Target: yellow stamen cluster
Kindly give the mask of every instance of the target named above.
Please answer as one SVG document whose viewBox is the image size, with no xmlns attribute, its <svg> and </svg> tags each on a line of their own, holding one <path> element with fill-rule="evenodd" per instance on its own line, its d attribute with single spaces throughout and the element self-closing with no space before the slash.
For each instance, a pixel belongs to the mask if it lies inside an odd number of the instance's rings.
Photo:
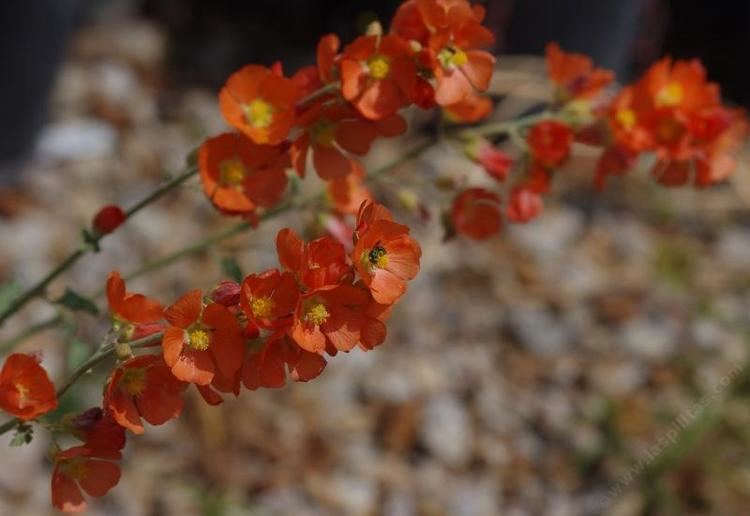
<svg viewBox="0 0 750 516">
<path fill-rule="evenodd" d="M 192 348 L 198 351 L 204 351 L 208 349 L 210 345 L 210 336 L 208 332 L 202 329 L 197 329 L 188 332 L 188 345 Z"/>
<path fill-rule="evenodd" d="M 25 386 L 19 383 L 14 383 L 15 388 L 18 393 L 19 398 L 18 403 L 20 407 L 24 407 L 29 397 L 29 389 Z"/>
<path fill-rule="evenodd" d="M 389 58 L 383 55 L 378 54 L 370 58 L 367 63 L 369 74 L 372 78 L 379 80 L 384 79 L 389 76 L 391 70 L 391 66 Z"/>
<path fill-rule="evenodd" d="M 677 82 L 671 82 L 660 90 L 656 97 L 656 103 L 658 107 L 674 107 L 678 105 L 682 102 L 684 95 L 683 85 Z"/>
<path fill-rule="evenodd" d="M 132 396 L 138 396 L 145 390 L 146 384 L 146 371 L 142 368 L 132 368 L 124 371 L 123 375 L 120 381 L 120 385 L 124 388 L 127 393 Z"/>
<path fill-rule="evenodd" d="M 223 161 L 219 165 L 219 181 L 224 186 L 236 186 L 241 184 L 245 177 L 245 168 L 241 161 L 237 158 Z"/>
<path fill-rule="evenodd" d="M 323 303 L 316 303 L 307 309 L 305 315 L 305 320 L 319 326 L 327 321 L 330 315 Z"/>
<path fill-rule="evenodd" d="M 254 316 L 260 318 L 267 318 L 271 315 L 274 305 L 273 301 L 267 297 L 260 297 L 252 300 L 251 305 L 251 309 Z"/>
<path fill-rule="evenodd" d="M 245 117 L 251 126 L 257 129 L 264 129 L 269 127 L 273 121 L 274 109 L 272 105 L 261 99 L 256 99 L 244 106 Z"/>
<path fill-rule="evenodd" d="M 453 47 L 444 47 L 438 54 L 438 59 L 444 69 L 451 69 L 462 66 L 468 63 L 468 55 L 463 50 Z"/>
<path fill-rule="evenodd" d="M 634 111 L 630 109 L 619 109 L 616 114 L 615 117 L 618 123 L 627 131 L 631 130 L 635 125 L 637 121 L 636 115 Z"/>
</svg>

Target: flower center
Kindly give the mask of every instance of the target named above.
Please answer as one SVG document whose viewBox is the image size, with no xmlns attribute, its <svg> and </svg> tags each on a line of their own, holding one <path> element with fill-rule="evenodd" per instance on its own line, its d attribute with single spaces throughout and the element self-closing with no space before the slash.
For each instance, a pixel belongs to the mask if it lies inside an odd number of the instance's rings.
<svg viewBox="0 0 750 516">
<path fill-rule="evenodd" d="M 387 252 L 385 248 L 379 245 L 373 247 L 367 255 L 367 260 L 371 267 L 380 269 L 385 268 L 388 264 L 389 258 L 388 260 Z"/>
<path fill-rule="evenodd" d="M 444 69 L 451 69 L 456 67 L 460 67 L 468 63 L 468 56 L 463 50 L 450 46 L 442 49 L 438 54 L 438 59 Z"/>
<path fill-rule="evenodd" d="M 220 178 L 219 176 L 220 183 L 224 186 L 237 186 L 243 182 L 245 175 L 245 167 L 239 159 L 236 158 L 228 160 L 222 161 L 219 165 Z"/>
<path fill-rule="evenodd" d="M 627 131 L 631 130 L 635 125 L 637 120 L 636 115 L 634 111 L 630 109 L 622 109 L 618 110 L 615 117 L 618 123 Z"/>
<path fill-rule="evenodd" d="M 144 390 L 146 386 L 146 371 L 142 368 L 137 368 L 135 369 L 127 369 L 123 374 L 120 384 L 130 396 L 139 396 Z"/>
<path fill-rule="evenodd" d="M 328 147 L 331 146 L 335 138 L 336 123 L 326 119 L 321 119 L 309 130 L 314 143 Z"/>
<path fill-rule="evenodd" d="M 249 124 L 256 129 L 263 129 L 269 127 L 272 122 L 274 109 L 272 105 L 261 99 L 256 99 L 244 106 L 245 115 Z"/>
<path fill-rule="evenodd" d="M 370 58 L 367 63 L 369 74 L 372 78 L 380 80 L 386 78 L 390 73 L 390 60 L 385 56 L 379 54 Z"/>
<path fill-rule="evenodd" d="M 330 315 L 325 305 L 321 302 L 317 302 L 306 308 L 305 315 L 304 319 L 309 322 L 313 324 L 318 326 L 326 322 Z"/>
<path fill-rule="evenodd" d="M 26 386 L 19 383 L 14 383 L 13 385 L 18 393 L 19 403 L 19 407 L 24 407 L 28 401 L 29 397 L 30 390 Z"/>
<path fill-rule="evenodd" d="M 267 318 L 271 315 L 274 305 L 273 301 L 267 297 L 260 297 L 252 300 L 251 305 L 251 309 L 254 316 L 260 318 Z"/>
<path fill-rule="evenodd" d="M 672 82 L 660 90 L 656 98 L 656 104 L 660 107 L 673 107 L 678 105 L 682 102 L 684 95 L 683 85 L 677 82 Z"/>
<path fill-rule="evenodd" d="M 86 462 L 86 459 L 82 457 L 77 457 L 65 461 L 64 464 L 60 465 L 62 471 L 68 476 L 75 480 L 80 480 L 84 475 L 86 470 L 85 466 Z"/>
<path fill-rule="evenodd" d="M 204 351 L 208 349 L 210 345 L 210 336 L 208 332 L 202 329 L 197 329 L 188 332 L 188 345 L 192 348 L 199 351 Z"/>
</svg>

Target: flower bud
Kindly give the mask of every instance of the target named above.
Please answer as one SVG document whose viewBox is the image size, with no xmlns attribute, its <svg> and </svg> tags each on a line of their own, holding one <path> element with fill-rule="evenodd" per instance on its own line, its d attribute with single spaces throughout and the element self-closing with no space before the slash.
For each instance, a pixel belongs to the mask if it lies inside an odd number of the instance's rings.
<svg viewBox="0 0 750 516">
<path fill-rule="evenodd" d="M 102 235 L 111 233 L 127 220 L 127 216 L 125 213 L 119 206 L 113 205 L 109 205 L 100 209 L 93 219 L 93 227 L 95 231 Z"/>
</svg>

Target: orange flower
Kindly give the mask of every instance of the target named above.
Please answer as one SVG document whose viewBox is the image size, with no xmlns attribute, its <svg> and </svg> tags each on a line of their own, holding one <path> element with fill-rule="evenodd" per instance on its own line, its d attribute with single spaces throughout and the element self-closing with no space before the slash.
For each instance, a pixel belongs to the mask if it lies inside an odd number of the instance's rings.
<svg viewBox="0 0 750 516">
<path fill-rule="evenodd" d="M 82 490 L 92 497 L 102 497 L 120 481 L 120 466 L 110 461 L 120 459 L 120 453 L 116 452 L 101 454 L 98 450 L 89 448 L 85 446 L 78 446 L 57 453 L 54 458 L 55 463 L 51 483 L 51 493 L 53 506 L 64 512 L 82 512 L 86 510 L 87 506 Z"/>
<path fill-rule="evenodd" d="M 300 176 L 304 178 L 307 159 L 308 149 L 312 148 L 314 167 L 320 177 L 325 180 L 342 179 L 353 173 L 359 164 L 347 154 L 362 156 L 368 153 L 373 142 L 378 136 L 387 137 L 394 137 L 404 133 L 407 128 L 406 122 L 399 115 L 392 115 L 376 121 L 363 120 L 356 111 L 348 107 L 340 105 L 326 105 L 319 103 L 314 105 L 297 119 L 297 125 L 306 129 L 295 141 L 291 150 L 294 165 Z"/>
<path fill-rule="evenodd" d="M 243 311 L 251 323 L 258 328 L 273 329 L 290 324 L 292 315 L 297 305 L 300 293 L 294 277 L 291 273 L 281 272 L 276 269 L 272 269 L 260 274 L 249 275 L 243 280 L 240 305 Z"/>
<path fill-rule="evenodd" d="M 19 353 L 14 353 L 7 358 L 0 373 L 0 409 L 5 411 L 25 421 L 32 420 L 56 408 L 57 402 L 54 387 L 46 372 L 41 366 L 36 356 Z"/>
<path fill-rule="evenodd" d="M 102 497 L 119 482 L 120 474 L 119 466 L 110 461 L 121 460 L 121 451 L 125 445 L 125 430 L 111 417 L 103 412 L 101 408 L 96 407 L 86 411 L 71 419 L 68 424 L 71 434 L 84 441 L 83 445 L 74 447 L 64 451 L 59 451 L 52 457 L 55 464 L 52 476 L 51 487 L 52 502 L 55 507 L 66 512 L 83 512 L 86 508 L 86 503 L 81 490 L 93 497 Z"/>
<path fill-rule="evenodd" d="M 327 185 L 329 199 L 335 210 L 342 214 L 356 215 L 363 202 L 373 200 L 372 194 L 364 184 L 365 174 L 361 166 L 357 163 L 352 173 L 345 178 L 331 181 Z"/>
<path fill-rule="evenodd" d="M 547 120 L 538 123 L 533 126 L 529 132 L 527 139 L 532 156 L 536 162 L 549 169 L 560 167 L 568 159 L 573 138 L 573 131 L 567 124 L 553 120 Z"/>
<path fill-rule="evenodd" d="M 333 238 L 329 236 L 322 237 L 307 243 L 303 242 L 297 234 L 291 229 L 287 228 L 280 231 L 277 236 L 276 245 L 280 263 L 285 270 L 292 273 L 297 281 L 303 288 L 306 293 L 322 290 L 328 290 L 339 286 L 351 273 L 351 268 L 347 262 L 344 246 Z"/>
<path fill-rule="evenodd" d="M 509 221 L 520 223 L 524 223 L 538 216 L 541 212 L 543 208 L 542 198 L 537 191 L 530 187 L 525 185 L 521 185 L 512 190 L 506 209 L 506 215 Z"/>
<path fill-rule="evenodd" d="M 321 374 L 327 363 L 320 354 L 307 351 L 301 348 L 282 331 L 268 336 L 259 349 L 250 352 L 246 357 L 242 367 L 242 381 L 245 387 L 251 390 L 255 390 L 261 387 L 272 388 L 278 388 L 286 385 L 287 371 L 293 381 L 305 382 L 313 379 Z"/>
<path fill-rule="evenodd" d="M 186 294 L 166 310 L 165 315 L 169 325 L 164 331 L 163 346 L 164 361 L 177 379 L 190 383 L 205 385 L 210 384 L 218 370 L 226 377 L 233 377 L 239 368 L 244 351 L 244 342 L 237 319 L 228 308 L 217 303 L 210 303 L 204 307 L 200 290 L 194 290 Z"/>
<path fill-rule="evenodd" d="M 418 272 L 421 253 L 420 245 L 409 236 L 409 227 L 393 222 L 391 214 L 384 207 L 374 204 L 362 205 L 357 223 L 357 239 L 352 256 L 352 261 L 364 283 L 370 290 L 375 301 L 382 304 L 393 304 L 406 292 L 406 281 L 413 279 Z"/>
<path fill-rule="evenodd" d="M 138 339 L 159 331 L 161 327 L 160 323 L 163 317 L 163 309 L 160 303 L 141 294 L 127 292 L 125 282 L 117 271 L 112 271 L 107 279 L 106 291 L 110 312 L 115 330 L 121 332 L 121 337 L 127 340 Z"/>
<path fill-rule="evenodd" d="M 416 0 L 416 5 L 429 34 L 428 41 L 419 41 L 425 48 L 426 54 L 421 55 L 421 60 L 429 65 L 436 79 L 435 100 L 440 106 L 450 106 L 461 102 L 477 91 L 482 92 L 487 90 L 493 73 L 495 58 L 489 53 L 479 49 L 491 45 L 495 38 L 490 31 L 481 25 L 485 15 L 484 9 L 480 6 L 472 6 L 465 0 Z M 425 34 L 418 30 L 412 7 L 408 7 L 411 27 L 408 31 L 409 35 Z M 403 30 L 403 25 L 395 25 L 394 31 Z"/>
<path fill-rule="evenodd" d="M 287 185 L 287 177 L 285 169 L 289 164 L 288 157 L 281 147 L 257 144 L 237 133 L 224 133 L 205 141 L 200 148 L 199 155 L 200 176 L 205 194 L 220 211 L 229 214 L 247 214 L 253 212 L 258 206 L 266 208 L 273 206 L 282 198 Z"/>
<path fill-rule="evenodd" d="M 416 79 L 416 68 L 411 56 L 411 50 L 408 43 L 403 39 L 395 35 L 377 36 L 379 35 L 361 36 L 345 48 L 340 65 L 342 85 L 342 93 L 345 99 L 351 102 L 366 119 L 377 120 L 385 118 L 411 103 L 415 97 Z"/>
<path fill-rule="evenodd" d="M 333 289 L 314 292 L 304 296 L 295 313 L 294 322 L 288 333 L 302 349 L 314 353 L 328 352 L 333 355 L 338 351 L 349 351 L 361 341 L 365 349 L 370 349 L 380 344 L 385 337 L 385 327 L 375 319 L 367 315 L 367 310 L 373 299 L 366 289 L 344 284 Z"/>
<path fill-rule="evenodd" d="M 119 424 L 136 434 L 141 434 L 145 431 L 141 419 L 145 419 L 150 425 L 160 425 L 180 415 L 184 404 L 181 393 L 188 385 L 176 379 L 164 362 L 162 357 L 157 355 L 144 355 L 127 360 L 113 372 L 106 389 L 104 397 L 104 406 Z"/>
<path fill-rule="evenodd" d="M 293 81 L 283 77 L 267 68 L 255 65 L 247 65 L 230 76 L 219 95 L 220 108 L 226 121 L 256 143 L 275 145 L 285 140 L 293 125 L 295 114 L 295 104 L 299 97 L 299 93 Z"/>
<path fill-rule="evenodd" d="M 334 82 L 337 78 L 337 74 L 336 63 L 340 46 L 340 41 L 337 35 L 333 34 L 329 34 L 322 37 L 319 41 L 316 52 L 317 62 L 317 68 L 321 83 L 326 84 Z"/>
<path fill-rule="evenodd" d="M 456 232 L 478 241 L 485 240 L 499 233 L 502 227 L 502 220 L 500 210 L 500 198 L 496 194 L 481 188 L 471 188 L 458 195 L 453 202 L 451 216 L 452 222 Z"/>
<path fill-rule="evenodd" d="M 546 45 L 546 60 L 549 77 L 556 87 L 556 95 L 559 101 L 564 103 L 576 99 L 589 99 L 600 94 L 604 88 L 613 82 L 614 74 L 608 70 L 595 68 L 591 59 L 581 54 L 564 52 L 556 42 L 551 42 Z"/>
</svg>

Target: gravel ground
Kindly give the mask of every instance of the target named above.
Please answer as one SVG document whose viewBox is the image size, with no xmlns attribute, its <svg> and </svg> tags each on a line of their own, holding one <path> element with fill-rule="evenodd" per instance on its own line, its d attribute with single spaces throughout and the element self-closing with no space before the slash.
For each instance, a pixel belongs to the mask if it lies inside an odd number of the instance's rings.
<svg viewBox="0 0 750 516">
<path fill-rule="evenodd" d="M 123 463 L 123 481 L 110 495 L 92 506 L 91 514 L 322 515 L 454 516 L 531 515 L 746 514 L 750 499 L 750 373 L 747 338 L 750 321 L 750 219 L 746 207 L 748 180 L 743 169 L 732 186 L 704 192 L 661 190 L 636 174 L 598 196 L 589 187 L 591 161 L 583 157 L 564 172 L 542 218 L 482 245 L 459 240 L 444 243 L 437 222 L 424 224 L 404 213 L 424 248 L 423 269 L 389 324 L 389 341 L 376 351 L 336 357 L 319 380 L 274 391 L 248 392 L 216 409 L 192 396 L 182 419 L 131 439 Z M 153 188 L 167 170 L 178 171 L 184 156 L 205 136 L 223 130 L 214 92 L 164 87 L 165 38 L 158 28 L 137 19 L 89 28 L 79 34 L 56 87 L 52 116 L 20 189 L 0 196 L 0 275 L 28 286 L 75 247 L 79 229 L 102 203 L 132 203 Z M 227 225 L 203 199 L 195 182 L 136 216 L 118 235 L 106 240 L 101 253 L 83 261 L 50 290 L 53 297 L 69 284 L 84 293 L 99 290 L 112 267 L 126 272 Z M 194 285 L 208 287 L 221 278 L 220 259 L 234 256 L 246 272 L 274 266 L 273 237 L 282 225 L 300 228 L 310 217 L 294 213 L 130 286 L 167 302 Z M 37 515 L 49 513 L 48 441 L 41 435 L 26 449 L 0 447 L 0 514 Z M 26 342 L 23 349 L 45 349 L 45 364 L 57 379 L 105 331 L 100 321 L 83 315 L 66 331 L 48 331 Z M 478 173 L 453 149 L 441 146 L 399 173 L 404 180 L 445 174 L 475 177 Z M 37 302 L 1 330 L 0 340 L 51 314 L 48 304 Z M 77 389 L 66 405 L 72 409 L 98 403 L 96 381 Z M 381 144 L 369 163 L 391 160 L 398 148 Z"/>
</svg>

